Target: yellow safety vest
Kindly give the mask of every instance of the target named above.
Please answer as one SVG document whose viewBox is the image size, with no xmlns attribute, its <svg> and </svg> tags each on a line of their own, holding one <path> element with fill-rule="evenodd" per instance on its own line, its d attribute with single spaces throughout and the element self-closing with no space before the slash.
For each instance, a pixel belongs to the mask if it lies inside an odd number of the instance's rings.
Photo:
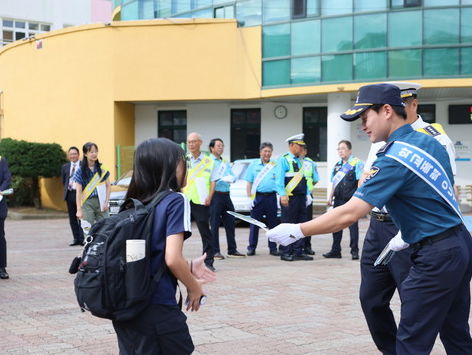
<svg viewBox="0 0 472 355">
<path fill-rule="evenodd" d="M 183 192 L 187 197 L 191 201 L 196 204 L 203 205 L 210 192 L 210 180 L 212 172 L 214 165 L 214 160 L 206 154 L 203 159 L 197 164 L 193 168 L 189 168 L 187 172 L 187 181 L 186 185 L 183 190 Z"/>
<path fill-rule="evenodd" d="M 311 158 L 307 157 L 305 157 L 304 160 L 304 165 L 306 164 L 307 166 L 307 161 L 309 165 L 310 163 L 309 170 L 305 165 L 304 168 L 305 176 L 307 180 L 307 185 L 308 191 L 312 192 L 313 188 L 314 188 L 313 171 L 313 161 Z"/>
<path fill-rule="evenodd" d="M 304 170 L 303 161 L 302 159 L 301 169 L 297 172 L 295 172 L 293 168 L 293 163 L 292 163 L 294 160 L 291 155 L 287 154 L 283 156 L 287 161 L 289 166 L 289 170 L 285 173 L 285 177 L 289 177 L 292 176 L 291 180 L 286 184 L 285 188 L 287 195 L 288 196 L 292 196 L 292 192 L 298 185 L 304 177 L 307 178 L 305 168 Z"/>
</svg>

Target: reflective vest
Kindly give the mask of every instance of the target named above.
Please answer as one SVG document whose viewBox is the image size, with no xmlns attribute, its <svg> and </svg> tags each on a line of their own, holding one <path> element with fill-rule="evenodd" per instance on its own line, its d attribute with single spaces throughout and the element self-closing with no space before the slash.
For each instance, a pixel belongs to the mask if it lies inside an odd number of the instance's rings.
<svg viewBox="0 0 472 355">
<path fill-rule="evenodd" d="M 210 192 L 210 186 L 211 176 L 214 165 L 214 160 L 210 158 L 206 153 L 202 160 L 198 163 L 193 166 L 188 168 L 187 173 L 187 181 L 186 185 L 183 189 L 183 192 L 187 197 L 190 201 L 196 204 L 203 205 Z"/>
<path fill-rule="evenodd" d="M 299 170 L 298 170 L 298 163 L 292 157 L 290 154 L 285 154 L 284 157 L 288 162 L 289 170 L 285 174 L 285 178 L 284 182 L 286 187 L 286 190 L 289 183 Z M 303 172 L 303 177 L 300 181 L 292 191 L 287 193 L 288 196 L 293 195 L 301 195 L 299 194 L 307 195 L 307 180 L 306 171 Z M 303 169 L 303 160 L 301 159 L 302 165 L 300 169 Z M 297 166 L 297 171 L 295 171 L 294 164 Z"/>
<path fill-rule="evenodd" d="M 307 157 L 305 157 L 303 163 L 305 176 L 307 181 L 307 186 L 308 190 L 310 193 L 312 192 L 314 187 L 313 172 L 313 166 L 314 162 L 311 158 Z"/>
</svg>

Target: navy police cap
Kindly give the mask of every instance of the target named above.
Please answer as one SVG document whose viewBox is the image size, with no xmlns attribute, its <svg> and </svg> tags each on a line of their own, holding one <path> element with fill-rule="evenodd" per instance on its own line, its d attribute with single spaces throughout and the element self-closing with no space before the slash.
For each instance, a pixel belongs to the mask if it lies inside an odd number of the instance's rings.
<svg viewBox="0 0 472 355">
<path fill-rule="evenodd" d="M 388 104 L 392 106 L 400 106 L 404 107 L 404 104 L 401 98 L 401 91 L 397 86 L 389 84 L 374 84 L 372 85 L 367 85 L 360 88 L 357 97 L 355 105 L 341 115 L 341 118 L 347 121 L 353 121 L 359 118 L 360 115 L 371 106 L 379 104 L 383 105 Z"/>
</svg>

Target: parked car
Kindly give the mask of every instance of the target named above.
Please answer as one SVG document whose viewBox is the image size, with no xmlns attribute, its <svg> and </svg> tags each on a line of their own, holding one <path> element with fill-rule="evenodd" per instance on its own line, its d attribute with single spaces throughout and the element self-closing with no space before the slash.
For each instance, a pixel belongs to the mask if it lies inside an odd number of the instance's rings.
<svg viewBox="0 0 472 355">
<path fill-rule="evenodd" d="M 236 160 L 232 165 L 232 170 L 236 177 L 236 181 L 230 185 L 230 196 L 235 208 L 236 212 L 249 214 L 249 207 L 250 199 L 246 193 L 246 181 L 243 180 L 248 166 L 255 159 L 245 159 L 241 160 Z M 121 205 L 124 202 L 126 193 L 130 182 L 131 181 L 132 171 L 129 171 L 112 184 L 109 205 L 109 211 L 111 215 L 118 213 Z"/>
</svg>

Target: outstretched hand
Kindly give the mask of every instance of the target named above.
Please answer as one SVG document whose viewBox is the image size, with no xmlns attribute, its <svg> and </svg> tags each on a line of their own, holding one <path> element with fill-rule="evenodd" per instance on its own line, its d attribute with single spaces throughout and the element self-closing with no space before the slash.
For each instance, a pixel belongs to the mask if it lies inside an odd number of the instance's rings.
<svg viewBox="0 0 472 355">
<path fill-rule="evenodd" d="M 206 253 L 203 254 L 203 255 L 191 261 L 191 271 L 194 277 L 198 280 L 203 283 L 207 283 L 212 282 L 216 280 L 216 273 L 207 268 L 204 262 L 204 261 L 206 257 Z"/>
<path fill-rule="evenodd" d="M 287 246 L 304 237 L 305 237 L 300 228 L 300 224 L 295 224 L 283 223 L 268 231 L 267 234 L 269 241 L 277 243 L 283 246 Z"/>
</svg>

